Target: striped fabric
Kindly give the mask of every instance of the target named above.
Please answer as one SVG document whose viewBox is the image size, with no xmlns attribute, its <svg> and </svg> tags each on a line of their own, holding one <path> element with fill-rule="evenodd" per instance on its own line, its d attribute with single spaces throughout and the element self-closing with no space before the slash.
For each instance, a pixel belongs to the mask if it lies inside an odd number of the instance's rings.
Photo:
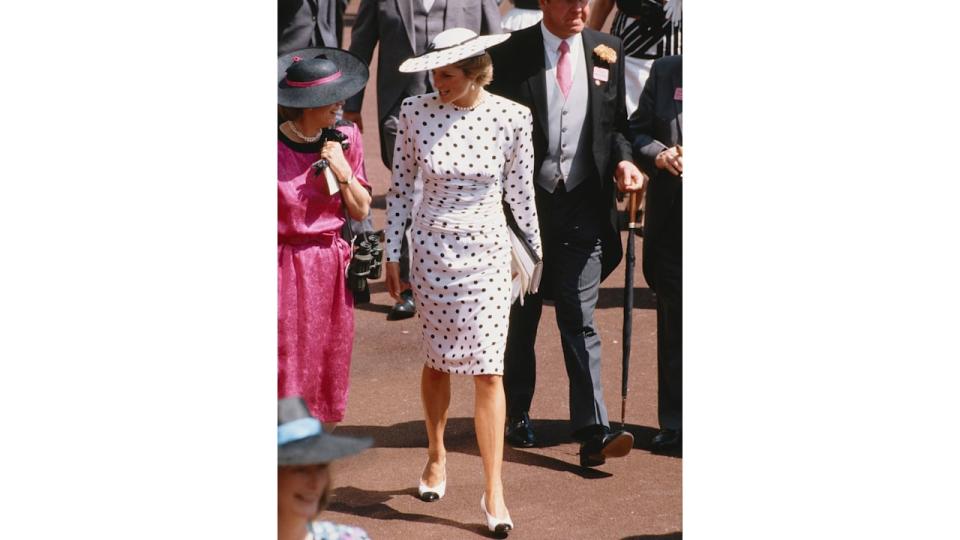
<svg viewBox="0 0 960 540">
<path fill-rule="evenodd" d="M 611 33 L 623 40 L 624 52 L 627 56 L 643 59 L 654 59 L 666 56 L 681 54 L 682 44 L 682 22 L 674 26 L 667 18 L 661 17 L 653 21 L 644 21 L 629 16 L 619 9 L 612 24 Z"/>
</svg>

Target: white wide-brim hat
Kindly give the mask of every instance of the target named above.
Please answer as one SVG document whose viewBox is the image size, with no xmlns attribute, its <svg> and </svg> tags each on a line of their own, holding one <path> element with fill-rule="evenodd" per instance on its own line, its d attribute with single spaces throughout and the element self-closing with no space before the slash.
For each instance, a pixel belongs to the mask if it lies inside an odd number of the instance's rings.
<svg viewBox="0 0 960 540">
<path fill-rule="evenodd" d="M 451 28 L 438 34 L 428 48 L 427 52 L 421 55 L 407 59 L 399 67 L 399 72 L 410 73 L 430 70 L 456 63 L 462 60 L 482 54 L 486 49 L 509 39 L 510 34 L 498 34 L 481 36 L 466 28 Z"/>
</svg>

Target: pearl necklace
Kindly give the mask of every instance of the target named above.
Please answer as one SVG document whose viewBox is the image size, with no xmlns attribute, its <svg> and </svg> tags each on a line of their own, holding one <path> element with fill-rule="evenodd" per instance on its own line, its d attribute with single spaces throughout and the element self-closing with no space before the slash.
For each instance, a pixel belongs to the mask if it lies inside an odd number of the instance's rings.
<svg viewBox="0 0 960 540">
<path fill-rule="evenodd" d="M 471 106 L 463 107 L 457 105 L 451 101 L 451 105 L 455 110 L 462 111 L 472 111 L 484 102 L 488 94 L 485 90 L 481 90 L 475 102 Z"/>
<path fill-rule="evenodd" d="M 294 121 L 288 121 L 287 123 L 291 131 L 300 138 L 304 141 L 310 143 L 318 141 L 322 135 L 322 129 L 316 135 L 312 137 L 308 137 L 304 135 L 298 130 Z"/>
</svg>

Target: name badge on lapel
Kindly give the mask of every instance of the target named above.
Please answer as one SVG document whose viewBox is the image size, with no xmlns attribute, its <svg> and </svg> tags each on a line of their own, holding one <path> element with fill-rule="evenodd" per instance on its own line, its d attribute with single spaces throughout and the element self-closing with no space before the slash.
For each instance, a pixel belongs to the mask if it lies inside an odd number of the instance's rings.
<svg viewBox="0 0 960 540">
<path fill-rule="evenodd" d="M 682 101 L 682 87 L 676 87 L 675 90 L 674 96 L 674 100 L 678 101 Z"/>
<path fill-rule="evenodd" d="M 609 70 L 605 68 L 594 66 L 593 69 L 593 77 L 597 86 L 598 86 L 603 82 L 607 82 L 609 78 Z"/>
</svg>

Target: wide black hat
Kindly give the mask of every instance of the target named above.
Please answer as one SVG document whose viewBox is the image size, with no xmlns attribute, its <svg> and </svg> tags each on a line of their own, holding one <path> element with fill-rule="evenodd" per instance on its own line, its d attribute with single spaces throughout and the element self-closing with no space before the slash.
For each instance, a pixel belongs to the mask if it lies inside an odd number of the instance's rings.
<svg viewBox="0 0 960 540">
<path fill-rule="evenodd" d="M 278 400 L 278 466 L 323 464 L 344 457 L 358 453 L 371 446 L 373 441 L 369 438 L 358 438 L 332 435 L 324 432 L 320 421 L 311 415 L 303 399 L 299 397 L 289 397 Z"/>
<path fill-rule="evenodd" d="M 364 87 L 369 77 L 369 71 L 365 63 L 355 55 L 341 49 L 331 48 L 308 48 L 291 52 L 278 58 L 278 103 L 283 106 L 295 108 L 312 108 L 325 106 L 351 97 Z"/>
</svg>

